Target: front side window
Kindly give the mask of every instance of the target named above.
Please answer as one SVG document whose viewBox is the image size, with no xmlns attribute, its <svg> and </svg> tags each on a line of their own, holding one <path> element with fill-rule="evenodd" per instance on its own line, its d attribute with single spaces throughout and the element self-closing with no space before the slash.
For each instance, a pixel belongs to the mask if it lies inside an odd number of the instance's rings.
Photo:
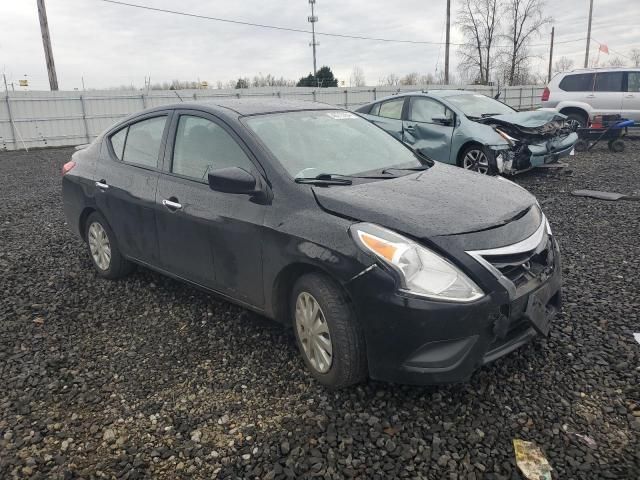
<svg viewBox="0 0 640 480">
<path fill-rule="evenodd" d="M 474 94 L 465 93 L 451 96 L 445 98 L 465 115 L 469 118 L 479 118 L 504 114 L 510 114 L 516 111 L 507 105 L 487 96 L 480 94 Z"/>
<path fill-rule="evenodd" d="M 565 91 L 574 92 L 591 92 L 593 89 L 594 77 L 594 73 L 587 73 L 583 74 L 576 74 L 568 75 L 562 79 L 559 85 L 559 88 Z"/>
<path fill-rule="evenodd" d="M 451 118 L 451 111 L 439 102 L 429 98 L 423 97 L 413 97 L 411 100 L 411 105 L 409 119 L 416 122 L 437 123 L 433 121 L 433 117 L 442 117 Z"/>
<path fill-rule="evenodd" d="M 358 175 L 367 172 L 378 172 L 384 169 L 394 167 L 418 167 L 424 164 L 408 148 L 383 130 L 353 113 L 342 111 L 304 111 L 251 116 L 246 122 L 248 126 L 257 136 L 292 177 L 312 177 L 322 174 Z"/>
<path fill-rule="evenodd" d="M 111 137 L 111 142 L 115 152 L 119 159 L 127 163 L 148 167 L 157 168 L 162 138 L 167 116 L 161 116 L 140 121 L 132 124 L 117 133 Z"/>
<path fill-rule="evenodd" d="M 637 93 L 640 92 L 640 72 L 628 72 L 628 82 L 627 91 L 629 92 L 633 92 Z"/>
<path fill-rule="evenodd" d="M 217 169 L 229 167 L 240 167 L 250 172 L 252 163 L 237 143 L 223 128 L 212 121 L 205 118 L 188 115 L 181 115 L 178 124 L 175 142 L 171 172 L 200 180 L 205 180 L 209 172 Z"/>
<path fill-rule="evenodd" d="M 379 110 L 379 116 L 392 119 L 402 119 L 402 111 L 404 102 L 404 98 L 400 98 L 393 100 L 387 101 L 381 104 Z"/>
<path fill-rule="evenodd" d="M 598 73 L 596 74 L 594 90 L 600 92 L 622 92 L 622 88 L 624 73 L 622 72 L 604 72 L 602 73 Z"/>
</svg>

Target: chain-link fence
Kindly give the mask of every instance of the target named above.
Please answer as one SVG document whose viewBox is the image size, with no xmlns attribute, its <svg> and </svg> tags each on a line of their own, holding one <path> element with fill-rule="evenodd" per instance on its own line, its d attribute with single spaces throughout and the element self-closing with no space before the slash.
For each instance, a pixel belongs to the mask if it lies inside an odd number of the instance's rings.
<svg viewBox="0 0 640 480">
<path fill-rule="evenodd" d="M 492 96 L 498 93 L 497 87 L 479 86 L 431 86 L 426 86 L 327 88 L 285 87 L 270 87 L 228 90 L 128 91 L 7 92 L 0 104 L 0 150 L 11 150 L 25 148 L 78 145 L 91 141 L 104 130 L 121 118 L 146 108 L 188 101 L 226 98 L 274 97 L 322 102 L 354 110 L 360 105 L 400 92 L 420 90 L 450 88 L 470 90 Z M 500 100 L 519 110 L 539 108 L 542 86 L 516 86 L 502 88 Z"/>
</svg>

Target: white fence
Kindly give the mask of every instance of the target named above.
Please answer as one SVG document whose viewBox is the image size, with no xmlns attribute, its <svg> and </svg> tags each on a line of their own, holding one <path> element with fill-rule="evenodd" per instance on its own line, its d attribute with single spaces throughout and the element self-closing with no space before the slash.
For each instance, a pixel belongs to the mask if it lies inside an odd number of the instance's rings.
<svg viewBox="0 0 640 480">
<path fill-rule="evenodd" d="M 0 103 L 0 150 L 11 150 L 25 148 L 79 145 L 90 141 L 123 116 L 151 107 L 196 100 L 212 100 L 219 98 L 275 97 L 323 102 L 351 109 L 363 104 L 398 92 L 426 89 L 462 88 L 493 96 L 498 92 L 496 87 L 474 86 L 429 86 L 339 88 L 273 87 L 227 90 L 209 90 L 151 91 L 147 93 L 140 91 L 67 91 L 49 92 L 45 91 L 7 92 Z M 500 95 L 501 100 L 517 109 L 531 109 L 539 107 L 542 87 L 536 86 L 505 87 Z"/>
</svg>

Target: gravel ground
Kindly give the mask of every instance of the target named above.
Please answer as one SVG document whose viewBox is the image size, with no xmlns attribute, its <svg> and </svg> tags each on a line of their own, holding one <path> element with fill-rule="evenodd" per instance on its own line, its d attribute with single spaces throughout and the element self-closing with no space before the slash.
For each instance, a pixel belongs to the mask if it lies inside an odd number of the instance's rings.
<svg viewBox="0 0 640 480">
<path fill-rule="evenodd" d="M 83 244 L 67 230 L 60 203 L 60 168 L 73 149 L 0 153 L 0 478 L 298 478 L 302 477 L 349 478 L 518 479 L 511 439 L 520 438 L 538 443 L 560 479 L 640 478 L 640 347 L 631 334 L 640 331 L 639 233 L 640 202 L 611 202 L 571 197 L 571 189 L 590 188 L 640 194 L 640 143 L 632 142 L 626 154 L 612 156 L 603 148 L 570 159 L 570 171 L 529 173 L 516 179 L 541 199 L 563 250 L 566 302 L 548 340 L 539 340 L 479 371 L 468 384 L 435 388 L 399 386 L 373 382 L 339 392 L 326 391 L 306 374 L 289 330 L 194 289 L 144 269 L 117 283 L 100 279 L 94 273 Z M 575 434 L 589 435 L 595 442 L 594 446 Z"/>
</svg>

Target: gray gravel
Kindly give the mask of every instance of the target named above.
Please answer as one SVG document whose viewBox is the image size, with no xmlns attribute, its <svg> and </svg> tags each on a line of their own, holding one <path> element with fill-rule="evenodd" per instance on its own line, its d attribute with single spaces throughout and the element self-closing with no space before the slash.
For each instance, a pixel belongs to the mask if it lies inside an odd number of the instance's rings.
<svg viewBox="0 0 640 480">
<path fill-rule="evenodd" d="M 339 392 L 327 392 L 306 374 L 290 333 L 276 324 L 172 280 L 143 269 L 116 283 L 95 276 L 81 241 L 68 232 L 60 206 L 60 168 L 73 149 L 0 153 L 0 477 L 71 478 L 349 478 L 518 479 L 511 442 L 514 437 L 533 441 L 543 448 L 557 479 L 640 478 L 640 347 L 631 334 L 640 330 L 640 202 L 607 202 L 569 196 L 572 189 L 606 189 L 640 195 L 640 144 L 632 144 L 624 155 L 611 155 L 604 149 L 570 159 L 570 172 L 532 172 L 516 179 L 548 203 L 543 204 L 563 249 L 566 303 L 547 341 L 538 341 L 478 372 L 469 384 L 436 388 L 396 386 L 374 382 Z M 573 433 L 588 435 L 596 442 L 595 449 Z"/>
</svg>

